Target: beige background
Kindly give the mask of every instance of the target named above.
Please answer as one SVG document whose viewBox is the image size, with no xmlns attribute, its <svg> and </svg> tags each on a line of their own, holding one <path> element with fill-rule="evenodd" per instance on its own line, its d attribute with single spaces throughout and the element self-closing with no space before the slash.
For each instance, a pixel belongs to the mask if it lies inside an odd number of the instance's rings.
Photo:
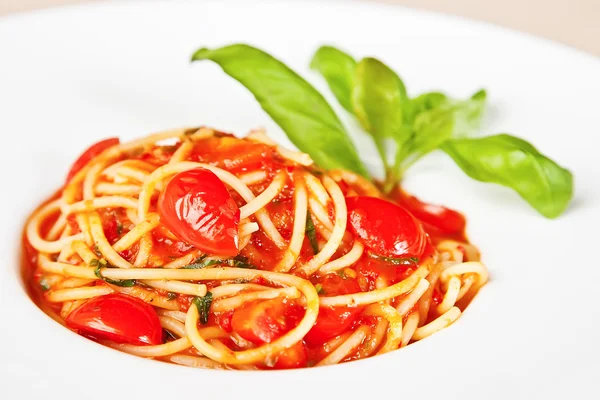
<svg viewBox="0 0 600 400">
<path fill-rule="evenodd" d="M 362 0 L 366 1 L 377 1 L 407 6 L 463 16 L 486 21 L 556 40 L 594 54 L 600 56 L 600 0 Z M 20 12 L 59 5 L 82 3 L 91 0 L 0 0 L 0 16 Z"/>
</svg>

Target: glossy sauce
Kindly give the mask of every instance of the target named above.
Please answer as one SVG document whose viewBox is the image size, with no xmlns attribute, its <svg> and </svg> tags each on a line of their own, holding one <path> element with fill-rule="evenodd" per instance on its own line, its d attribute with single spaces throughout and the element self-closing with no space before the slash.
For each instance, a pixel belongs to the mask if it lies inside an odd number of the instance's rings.
<svg viewBox="0 0 600 400">
<path fill-rule="evenodd" d="M 263 144 L 241 141 L 228 134 L 220 133 L 216 136 L 197 143 L 188 159 L 214 165 L 234 173 L 250 172 L 259 169 L 265 171 L 268 177 L 264 182 L 249 187 L 255 194 L 262 193 L 278 170 L 285 168 L 288 177 L 286 187 L 267 207 L 273 221 L 284 239 L 289 240 L 292 233 L 294 208 L 292 179 L 295 173 L 306 168 L 291 165 L 272 148 Z M 312 283 L 321 287 L 322 295 L 330 296 L 374 290 L 379 279 L 390 285 L 408 277 L 419 265 L 397 265 L 372 257 L 366 251 L 356 264 L 335 274 L 311 277 Z M 303 363 L 312 365 L 323 356 L 323 346 L 325 342 L 356 328 L 360 319 L 372 326 L 377 324 L 377 317 L 359 317 L 362 307 L 321 308 L 320 313 L 329 316 L 325 324 L 309 333 L 303 343 L 307 356 Z M 44 273 L 37 268 L 37 253 L 23 236 L 23 275 L 32 298 L 40 307 L 62 323 L 59 313 L 61 305 L 46 302 L 43 289 Z M 261 231 L 257 231 L 241 253 L 252 264 L 261 270 L 272 270 L 284 253 Z M 192 246 L 182 241 L 175 240 L 163 229 L 155 229 L 152 235 L 153 249 L 147 267 L 160 267 L 192 250 Z M 104 231 L 109 243 L 113 244 L 134 226 L 123 210 L 101 209 L 100 213 L 103 223 Z M 167 163 L 180 144 L 168 147 L 154 147 L 137 154 L 135 158 L 148 162 L 158 167 Z M 294 300 L 283 300 L 281 311 L 285 321 L 277 333 L 289 331 L 302 317 L 303 309 Z M 218 326 L 230 333 L 239 319 L 235 311 L 210 314 L 208 326 Z M 447 239 L 466 241 L 463 225 L 461 232 L 447 233 L 426 222 L 425 228 L 434 243 Z M 184 313 L 190 306 L 193 296 L 169 293 L 146 287 L 160 295 L 175 301 Z M 302 264 L 314 256 L 309 240 L 305 237 L 299 259 Z M 130 262 L 134 261 L 137 244 L 130 249 L 121 252 L 121 256 Z M 406 203 L 407 194 L 398 190 L 391 196 L 401 204 Z M 338 257 L 350 250 L 352 243 L 344 243 L 333 258 Z M 230 190 L 231 195 L 240 207 L 245 203 L 236 192 Z M 54 221 L 49 219 L 42 228 L 42 237 L 48 232 Z M 225 340 L 225 344 L 233 350 L 241 350 L 233 340 Z M 442 300 L 439 292 L 434 292 L 434 302 L 438 304 Z M 273 285 L 261 279 L 252 280 L 252 283 Z M 222 282 L 204 282 L 210 288 L 218 285 Z M 68 222 L 78 232 L 78 225 L 70 218 Z M 426 253 L 431 254 L 435 249 L 428 243 Z M 156 198 L 151 204 L 150 211 L 156 211 Z M 346 192 L 351 188 L 342 182 L 340 186 Z M 318 241 L 325 241 L 316 230 Z M 49 201 L 60 196 L 58 191 Z M 261 365 L 260 368 L 269 368 L 273 365 Z M 264 342 L 267 338 L 263 337 L 255 340 Z M 104 281 L 98 280 L 96 284 L 105 285 Z M 333 206 L 327 211 L 333 216 Z M 170 340 L 166 334 L 164 340 Z M 295 349 L 302 353 L 303 349 Z"/>
</svg>

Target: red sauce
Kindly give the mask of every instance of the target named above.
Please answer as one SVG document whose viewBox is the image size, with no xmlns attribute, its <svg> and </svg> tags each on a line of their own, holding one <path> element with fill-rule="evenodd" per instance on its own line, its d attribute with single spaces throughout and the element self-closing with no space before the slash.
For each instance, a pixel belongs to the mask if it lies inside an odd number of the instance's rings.
<svg viewBox="0 0 600 400">
<path fill-rule="evenodd" d="M 267 172 L 268 179 L 249 188 L 256 194 L 263 191 L 277 171 L 285 168 L 288 175 L 286 187 L 267 207 L 272 220 L 284 239 L 289 240 L 292 234 L 294 211 L 293 184 L 292 180 L 295 173 L 306 168 L 292 166 L 290 162 L 282 158 L 271 146 L 243 141 L 225 133 L 220 133 L 216 136 L 196 143 L 188 159 L 217 166 L 233 173 L 242 173 L 260 170 Z M 365 253 L 358 262 L 338 274 L 310 277 L 313 284 L 321 286 L 324 296 L 330 296 L 375 290 L 379 278 L 389 285 L 402 281 L 417 269 L 417 264 L 396 265 Z M 360 324 L 377 325 L 377 318 L 358 315 L 363 308 L 339 307 L 320 311 L 330 316 L 321 332 L 310 334 L 300 348 L 295 348 L 288 365 L 312 365 L 324 356 L 323 343 L 337 336 L 353 330 Z M 447 214 L 453 218 L 454 225 L 442 224 L 439 219 L 429 217 L 422 202 L 412 200 L 410 196 L 398 189 L 391 195 L 399 204 L 408 206 L 410 211 L 423 222 L 426 231 L 435 243 L 445 239 L 465 241 L 464 224 L 458 229 L 464 217 L 450 209 Z M 33 300 L 44 309 L 59 314 L 61 305 L 46 302 L 44 289 L 40 283 L 45 275 L 37 266 L 37 252 L 23 236 L 23 275 Z M 253 234 L 252 238 L 240 254 L 257 268 L 263 270 L 273 270 L 285 251 L 279 248 L 261 231 Z M 184 255 L 193 249 L 191 245 L 169 237 L 167 230 L 160 227 L 151 234 L 152 246 L 148 267 L 160 267 Z M 109 243 L 113 244 L 134 227 L 123 210 L 103 209 L 98 211 L 102 219 L 104 231 Z M 158 167 L 167 163 L 180 144 L 170 147 L 153 147 L 133 156 Z M 293 302 L 281 308 L 281 315 L 286 321 L 277 327 L 279 333 L 292 329 L 302 317 L 302 308 Z M 238 310 L 231 310 L 226 312 L 211 313 L 207 326 L 219 326 L 227 332 L 232 332 Z M 170 293 L 146 287 L 161 297 L 171 297 L 184 312 L 190 307 L 193 296 Z M 314 256 L 309 240 L 305 238 L 298 261 L 303 265 Z M 42 224 L 41 235 L 45 236 L 59 215 L 54 215 Z M 131 263 L 137 252 L 137 244 L 120 254 Z M 334 257 L 338 257 L 350 250 L 351 243 L 344 243 Z M 433 293 L 433 304 L 441 303 L 441 294 L 436 288 Z M 74 217 L 68 217 L 67 222 L 77 233 L 79 229 Z M 236 192 L 230 191 L 239 207 L 245 203 Z M 346 182 L 340 182 L 340 186 L 345 193 L 354 188 Z M 225 340 L 225 344 L 233 350 L 239 349 L 233 340 Z M 249 334 L 255 342 L 269 337 Z M 262 279 L 255 279 L 253 283 L 273 286 Z M 205 282 L 209 288 L 217 286 L 221 282 Z M 152 199 L 151 210 L 156 210 L 156 197 Z M 328 210 L 330 217 L 334 216 L 333 206 L 329 205 Z M 47 201 L 53 200 L 61 194 L 60 190 Z M 434 252 L 433 246 L 429 245 L 428 253 Z M 317 232 L 317 240 L 324 241 L 322 237 Z M 448 208 L 437 209 L 444 214 Z M 97 284 L 106 284 L 99 280 Z"/>
</svg>

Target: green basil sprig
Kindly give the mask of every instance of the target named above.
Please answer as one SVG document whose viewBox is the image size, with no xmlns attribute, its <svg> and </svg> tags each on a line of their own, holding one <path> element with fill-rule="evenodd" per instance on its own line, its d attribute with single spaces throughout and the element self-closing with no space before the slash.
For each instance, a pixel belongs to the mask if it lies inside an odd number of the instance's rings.
<svg viewBox="0 0 600 400">
<path fill-rule="evenodd" d="M 222 265 L 231 267 L 240 268 L 256 269 L 256 266 L 248 262 L 248 258 L 240 255 L 227 259 L 208 259 L 206 255 L 202 255 L 195 260 L 190 264 L 183 267 L 183 269 L 200 269 L 215 265 Z"/>
<path fill-rule="evenodd" d="M 386 178 L 383 186 L 385 191 L 390 191 L 398 184 L 406 170 L 422 157 L 434 150 L 442 149 L 471 177 L 480 181 L 497 183 L 513 189 L 543 215 L 550 218 L 560 215 L 567 207 L 573 195 L 573 178 L 570 172 L 540 153 L 527 142 L 509 135 L 499 135 L 476 139 L 467 138 L 479 128 L 485 109 L 487 94 L 483 89 L 465 100 L 453 99 L 440 92 L 428 92 L 410 99 L 403 81 L 393 70 L 377 59 L 365 58 L 358 62 L 351 56 L 331 46 L 323 46 L 315 53 L 310 66 L 322 75 L 338 101 L 347 111 L 356 116 L 364 130 L 372 136 L 384 164 Z M 247 45 L 237 44 L 212 50 L 200 49 L 192 56 L 192 61 L 210 60 L 216 63 L 229 75 L 245 86 L 297 147 L 311 156 L 324 169 L 344 168 L 368 177 L 366 169 L 340 120 L 320 93 L 283 63 L 262 51 Z M 185 268 L 202 268 L 214 262 L 201 260 Z"/>
<path fill-rule="evenodd" d="M 372 135 L 386 169 L 386 179 L 383 190 L 389 191 L 400 181 L 404 173 L 418 160 L 433 150 L 443 149 L 467 175 L 477 180 L 500 184 L 514 190 L 545 217 L 554 218 L 563 213 L 573 196 L 573 178 L 570 172 L 545 156 L 524 140 L 506 134 L 474 139 L 467 138 L 478 129 L 485 111 L 487 92 L 481 89 L 466 100 L 453 99 L 440 92 L 427 92 L 407 101 L 406 89 L 397 74 L 378 60 L 366 58 L 356 64 L 354 79 L 349 79 L 352 56 L 328 46 L 318 49 L 313 61 L 318 57 L 318 65 L 328 65 L 344 58 L 345 67 L 341 77 L 335 76 L 335 68 L 314 68 L 324 76 L 330 87 L 340 81 L 353 84 L 353 90 L 333 91 L 341 105 L 347 101 L 340 93 L 352 92 L 353 111 L 365 130 Z M 390 139 L 393 139 L 395 158 L 392 162 L 389 158 Z"/>
</svg>

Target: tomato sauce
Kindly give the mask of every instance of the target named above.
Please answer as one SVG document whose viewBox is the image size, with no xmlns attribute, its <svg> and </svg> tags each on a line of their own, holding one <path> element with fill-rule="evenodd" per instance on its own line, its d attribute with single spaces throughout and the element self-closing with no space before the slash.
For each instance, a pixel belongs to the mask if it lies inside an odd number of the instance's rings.
<svg viewBox="0 0 600 400">
<path fill-rule="evenodd" d="M 225 133 L 219 133 L 214 137 L 199 141 L 194 146 L 188 160 L 209 164 L 237 174 L 259 170 L 267 172 L 267 179 L 249 187 L 256 194 L 262 192 L 280 169 L 285 168 L 288 176 L 285 189 L 266 207 L 274 224 L 284 239 L 291 239 L 294 217 L 293 177 L 296 172 L 307 170 L 281 157 L 274 147 L 242 140 Z M 303 308 L 297 302 L 284 299 L 257 300 L 238 309 L 215 313 L 211 312 L 206 326 L 218 326 L 227 332 L 234 332 L 244 339 L 257 345 L 271 342 L 295 327 L 303 317 Z M 275 362 L 258 366 L 262 368 L 291 368 L 313 365 L 322 357 L 324 343 L 366 324 L 373 327 L 378 323 L 377 317 L 360 315 L 365 307 L 321 307 L 318 321 L 301 343 L 287 350 L 285 355 Z M 392 285 L 407 278 L 418 268 L 418 262 L 409 262 L 398 265 L 366 250 L 362 257 L 353 265 L 334 274 L 313 275 L 310 279 L 322 296 L 334 296 L 375 290 L 381 282 Z M 428 236 L 424 257 L 435 251 L 428 238 L 435 244 L 446 238 L 466 242 L 464 217 L 455 211 L 439 206 L 429 206 L 398 188 L 391 195 L 391 199 L 404 207 L 422 223 Z M 190 252 L 194 247 L 185 241 L 175 239 L 162 223 L 151 235 L 152 250 L 147 267 L 160 267 Z M 281 259 L 285 250 L 278 247 L 259 229 L 239 254 L 257 269 L 272 271 Z M 31 296 L 37 304 L 58 314 L 61 306 L 45 301 L 44 273 L 37 267 L 37 252 L 23 236 L 23 274 Z M 105 235 L 110 244 L 114 244 L 135 226 L 122 209 L 99 209 Z M 158 166 L 167 164 L 181 143 L 170 146 L 157 146 L 145 149 L 131 157 Z M 176 302 L 181 311 L 187 311 L 192 304 L 193 296 L 172 293 L 145 287 L 160 296 Z M 314 255 L 310 240 L 305 237 L 298 261 L 300 265 L 306 264 Z M 138 248 L 138 244 L 120 253 L 127 260 L 133 263 Z M 42 237 L 50 230 L 59 215 L 54 215 L 42 224 Z M 239 207 L 245 203 L 235 191 L 228 189 L 231 197 Z M 352 243 L 344 243 L 333 258 L 338 257 L 350 250 Z M 79 229 L 75 217 L 69 217 L 66 222 L 76 233 Z M 437 288 L 433 291 L 433 305 L 441 303 L 442 297 Z M 233 350 L 239 350 L 240 346 L 230 339 L 223 342 Z M 339 185 L 346 194 L 353 187 L 342 181 Z M 150 209 L 156 212 L 158 197 L 152 199 Z M 329 203 L 327 211 L 333 220 L 334 214 L 333 205 Z M 261 278 L 250 282 L 273 286 Z M 222 282 L 205 282 L 210 289 Z M 316 231 L 317 239 L 320 243 L 326 240 Z M 47 200 L 55 199 L 60 195 L 60 191 Z M 256 222 L 254 215 L 249 220 Z M 106 284 L 99 279 L 98 284 Z"/>
</svg>

